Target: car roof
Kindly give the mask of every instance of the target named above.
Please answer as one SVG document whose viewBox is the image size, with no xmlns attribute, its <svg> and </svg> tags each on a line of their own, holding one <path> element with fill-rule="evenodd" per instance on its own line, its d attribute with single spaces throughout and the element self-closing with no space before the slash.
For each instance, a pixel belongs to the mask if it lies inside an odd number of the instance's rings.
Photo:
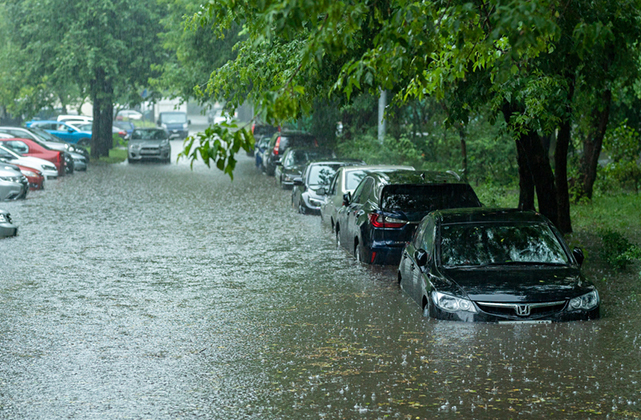
<svg viewBox="0 0 641 420">
<path fill-rule="evenodd" d="M 342 168 L 343 172 L 352 171 L 384 171 L 405 170 L 414 170 L 414 168 L 410 166 L 394 165 L 370 165 L 362 164 L 364 165 L 352 166 Z"/>
<path fill-rule="evenodd" d="M 378 171 L 370 173 L 369 175 L 375 178 L 382 184 L 410 184 L 414 185 L 431 184 L 456 183 L 464 183 L 456 173 L 452 172 L 428 171 L 424 170 L 420 171 L 412 170 L 394 170 L 392 171 Z"/>
<path fill-rule="evenodd" d="M 438 210 L 434 212 L 434 216 L 444 224 L 478 223 L 497 222 L 536 223 L 550 223 L 549 219 L 540 213 L 533 211 L 526 211 L 517 209 L 501 208 L 489 208 L 482 207 L 478 208 L 466 208 L 456 209 Z"/>
</svg>

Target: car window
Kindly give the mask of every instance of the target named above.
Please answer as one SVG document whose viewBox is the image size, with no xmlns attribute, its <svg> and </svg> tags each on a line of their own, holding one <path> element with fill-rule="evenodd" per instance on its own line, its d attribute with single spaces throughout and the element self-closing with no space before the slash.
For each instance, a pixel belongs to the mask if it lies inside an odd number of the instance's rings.
<svg viewBox="0 0 641 420">
<path fill-rule="evenodd" d="M 374 181 L 370 178 L 367 178 L 360 183 L 354 193 L 353 197 L 352 202 L 357 203 L 362 203 L 366 200 L 372 185 Z"/>
<path fill-rule="evenodd" d="M 480 203 L 476 195 L 469 185 L 465 184 L 429 184 L 423 185 L 403 184 L 385 185 L 381 194 L 381 208 L 386 210 L 419 211 L 431 211 L 439 209 L 470 207 L 479 207 Z"/>
<path fill-rule="evenodd" d="M 5 141 L 6 146 L 10 148 L 16 152 L 20 154 L 25 154 L 29 153 L 29 149 L 28 145 L 21 141 L 17 140 L 10 140 L 6 142 Z"/>
<path fill-rule="evenodd" d="M 349 171 L 345 177 L 345 190 L 350 191 L 354 191 L 361 181 L 367 174 L 363 171 Z"/>
<path fill-rule="evenodd" d="M 528 263 L 569 264 L 570 260 L 559 240 L 549 226 L 545 224 L 475 224 L 468 223 L 464 224 L 450 224 L 442 226 L 440 234 L 441 235 L 440 248 L 442 265 L 446 267 L 467 266 L 475 266 L 493 264 Z"/>
<path fill-rule="evenodd" d="M 295 153 L 286 153 L 286 154 L 283 160 L 283 166 L 286 167 L 290 167 L 294 165 L 294 157 Z"/>
<path fill-rule="evenodd" d="M 336 172 L 336 168 L 329 165 L 313 165 L 309 168 L 307 181 L 307 185 L 314 186 L 325 186 L 329 185 L 333 178 Z"/>
</svg>

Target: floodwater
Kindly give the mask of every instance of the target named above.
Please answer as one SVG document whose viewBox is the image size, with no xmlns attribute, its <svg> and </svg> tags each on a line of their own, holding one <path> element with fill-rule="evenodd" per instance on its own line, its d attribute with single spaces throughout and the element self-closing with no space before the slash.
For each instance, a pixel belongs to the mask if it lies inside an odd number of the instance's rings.
<svg viewBox="0 0 641 420">
<path fill-rule="evenodd" d="M 92 166 L 87 171 L 50 183 L 45 191 L 32 193 L 25 202 L 0 203 L 20 226 L 19 237 L 0 240 L 0 419 L 507 419 L 511 418 L 610 419 L 641 418 L 641 308 L 636 291 L 600 282 L 603 320 L 543 325 L 484 325 L 427 320 L 396 284 L 394 270 L 361 266 L 336 245 L 317 217 L 297 215 L 289 206 L 290 194 L 275 187 L 274 180 L 256 172 L 251 159 L 241 156 L 233 182 L 220 172 L 197 164 L 192 172 L 187 163 Z"/>
</svg>

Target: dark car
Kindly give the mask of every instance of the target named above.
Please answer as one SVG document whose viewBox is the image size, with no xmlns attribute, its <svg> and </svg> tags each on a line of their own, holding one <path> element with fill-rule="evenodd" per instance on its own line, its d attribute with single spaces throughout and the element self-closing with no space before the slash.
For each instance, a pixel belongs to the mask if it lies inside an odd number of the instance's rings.
<svg viewBox="0 0 641 420">
<path fill-rule="evenodd" d="M 404 250 L 397 275 L 401 286 L 423 310 L 425 316 L 448 320 L 492 322 L 541 322 L 598 319 L 600 300 L 596 288 L 582 276 L 580 269 L 583 259 L 583 252 L 577 248 L 571 251 L 550 221 L 538 212 L 482 208 L 435 211 L 423 219 L 414 237 Z"/>
<path fill-rule="evenodd" d="M 146 160 L 156 160 L 165 163 L 170 163 L 171 157 L 171 147 L 169 139 L 169 133 L 165 130 L 161 128 L 137 128 L 132 131 L 131 137 L 128 143 L 128 163 L 134 163 Z"/>
<path fill-rule="evenodd" d="M 300 178 L 302 174 L 304 166 L 309 162 L 313 160 L 330 159 L 335 157 L 333 151 L 328 149 L 314 148 L 289 148 L 285 153 L 275 169 L 275 177 L 279 185 L 284 189 L 288 189 L 293 187 L 295 178 Z"/>
<path fill-rule="evenodd" d="M 292 206 L 302 214 L 313 214 L 320 215 L 321 206 L 324 202 L 326 195 L 326 191 L 335 176 L 338 169 L 345 166 L 365 165 L 363 161 L 353 160 L 347 161 L 319 161 L 307 163 L 303 170 L 302 177 L 294 179 L 294 186 L 292 192 Z"/>
<path fill-rule="evenodd" d="M 271 139 L 271 135 L 265 135 L 257 139 L 255 146 L 255 164 L 257 168 L 264 172 L 265 170 L 263 163 L 264 156 L 267 149 L 269 145 Z"/>
<path fill-rule="evenodd" d="M 182 140 L 188 136 L 188 128 L 191 123 L 185 112 L 177 111 L 171 111 L 169 112 L 161 112 L 158 117 L 157 124 L 168 132 L 170 137 L 176 137 Z M 135 129 L 131 135 L 132 137 L 135 132 Z"/>
<path fill-rule="evenodd" d="M 420 220 L 430 212 L 439 209 L 466 207 L 480 207 L 481 204 L 470 185 L 461 181 L 455 174 L 442 172 L 397 170 L 390 172 L 373 172 L 364 177 L 354 192 L 353 197 L 349 194 L 345 194 L 345 206 L 338 211 L 335 229 L 337 241 L 360 261 L 373 264 L 398 265 L 405 245 L 411 238 Z"/>
<path fill-rule="evenodd" d="M 263 164 L 265 167 L 265 173 L 270 176 L 274 176 L 276 166 L 288 148 L 292 147 L 301 148 L 311 148 L 320 146 L 314 135 L 308 133 L 295 131 L 283 131 L 273 135 L 263 159 Z"/>
<path fill-rule="evenodd" d="M 247 152 L 248 157 L 254 156 L 255 152 L 255 149 L 257 149 L 259 140 L 264 136 L 272 137 L 274 133 L 280 131 L 280 128 L 264 123 L 257 122 L 253 124 L 251 130 L 255 140 L 255 148 Z"/>
</svg>

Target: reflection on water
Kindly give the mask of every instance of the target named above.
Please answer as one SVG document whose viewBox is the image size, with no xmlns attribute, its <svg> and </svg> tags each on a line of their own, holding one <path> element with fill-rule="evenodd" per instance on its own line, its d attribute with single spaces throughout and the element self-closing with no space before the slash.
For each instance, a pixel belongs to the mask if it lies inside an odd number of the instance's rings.
<svg viewBox="0 0 641 420">
<path fill-rule="evenodd" d="M 34 193 L 25 202 L 2 203 L 20 226 L 19 237 L 0 241 L 0 305 L 0 351 L 0 418 L 105 418 L 326 419 L 381 418 L 635 418 L 640 416 L 640 326 L 626 317 L 639 311 L 638 301 L 603 294 L 606 316 L 601 321 L 543 325 L 475 325 L 423 319 L 419 310 L 397 287 L 394 268 L 358 267 L 346 253 L 336 247 L 330 234 L 322 230 L 318 218 L 299 215 L 289 208 L 290 194 L 275 187 L 273 179 L 255 173 L 251 159 L 242 159 L 233 182 L 221 174 L 198 166 L 192 173 L 187 165 L 117 165 L 95 168 L 50 184 L 47 190 Z"/>
</svg>

